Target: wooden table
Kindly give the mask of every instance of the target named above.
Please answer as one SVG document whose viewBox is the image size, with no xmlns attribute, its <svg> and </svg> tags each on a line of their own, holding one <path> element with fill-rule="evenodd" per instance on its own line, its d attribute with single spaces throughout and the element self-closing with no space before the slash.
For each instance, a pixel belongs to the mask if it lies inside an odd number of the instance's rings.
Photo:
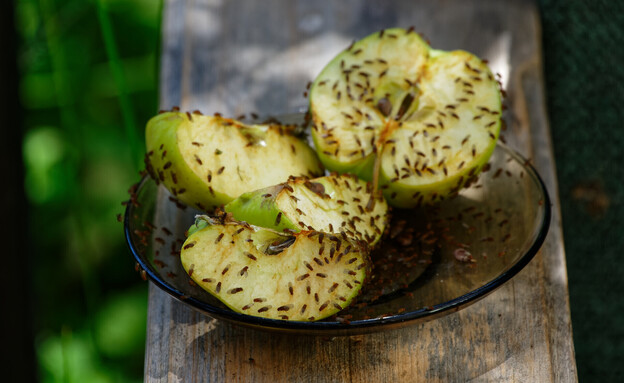
<svg viewBox="0 0 624 383">
<path fill-rule="evenodd" d="M 553 202 L 553 217 L 550 232 L 540 252 L 523 271 L 494 293 L 466 309 L 431 322 L 382 333 L 348 337 L 326 338 L 275 334 L 237 327 L 203 316 L 150 285 L 145 377 L 148 382 L 240 381 L 247 382 L 319 382 L 342 381 L 372 382 L 407 381 L 455 382 L 474 381 L 564 382 L 577 381 L 569 308 L 566 271 L 555 168 L 543 92 L 539 15 L 530 1 L 490 1 L 474 0 L 416 1 L 192 0 L 169 0 L 165 3 L 161 81 L 161 106 L 164 110 L 178 104 L 183 110 L 199 109 L 208 114 L 219 112 L 231 116 L 253 112 L 277 115 L 306 109 L 305 88 L 328 60 L 354 40 L 384 28 L 415 26 L 437 49 L 466 49 L 490 60 L 491 67 L 503 76 L 511 118 L 505 137 L 508 144 L 530 159 L 545 180 Z"/>
</svg>

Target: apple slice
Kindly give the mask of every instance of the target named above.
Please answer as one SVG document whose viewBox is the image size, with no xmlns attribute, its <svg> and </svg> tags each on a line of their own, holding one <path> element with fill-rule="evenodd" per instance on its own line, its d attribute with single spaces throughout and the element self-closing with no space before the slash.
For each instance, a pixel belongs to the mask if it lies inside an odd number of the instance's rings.
<svg viewBox="0 0 624 383">
<path fill-rule="evenodd" d="M 410 30 L 390 29 L 369 36 L 357 42 L 339 54 L 325 67 L 315 80 L 310 90 L 310 112 L 313 123 L 312 136 L 319 157 L 328 170 L 353 173 L 381 188 L 390 205 L 401 207 L 411 207 L 433 202 L 455 194 L 474 177 L 486 163 L 494 150 L 501 127 L 501 97 L 500 86 L 482 60 L 465 51 L 446 52 L 432 49 L 419 35 Z"/>
<path fill-rule="evenodd" d="M 182 265 L 194 282 L 237 312 L 266 318 L 305 321 L 313 321 L 330 316 L 348 306 L 358 294 L 370 270 L 370 261 L 366 244 L 359 241 L 314 231 L 303 231 L 290 236 L 270 230 L 234 221 L 219 222 L 203 215 L 190 231 L 181 251 Z"/>
<path fill-rule="evenodd" d="M 177 198 L 186 204 L 205 211 L 210 211 L 232 200 L 245 192 L 265 187 L 286 181 L 291 176 L 314 176 L 322 174 L 322 167 L 312 149 L 302 140 L 293 135 L 295 127 L 275 124 L 247 125 L 231 119 L 214 116 L 175 112 L 166 112 L 153 117 L 148 123 L 146 129 L 146 144 L 147 148 L 146 165 L 149 172 L 156 181 L 161 182 Z"/>
<path fill-rule="evenodd" d="M 344 233 L 351 237 L 364 241 L 373 246 L 379 241 L 389 221 L 389 213 L 388 206 L 381 193 L 372 194 L 372 185 L 353 176 L 334 174 L 314 179 L 302 178 L 292 178 L 288 182 L 256 191 L 245 193 L 224 207 L 225 211 L 233 214 L 234 218 L 245 221 L 251 224 L 271 228 L 280 232 L 287 231 L 317 230 L 329 233 Z"/>
</svg>

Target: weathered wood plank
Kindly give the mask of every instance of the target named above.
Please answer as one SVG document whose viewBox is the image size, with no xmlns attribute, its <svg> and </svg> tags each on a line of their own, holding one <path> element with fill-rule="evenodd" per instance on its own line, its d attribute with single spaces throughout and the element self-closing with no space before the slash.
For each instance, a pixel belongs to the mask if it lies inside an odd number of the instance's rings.
<svg viewBox="0 0 624 383">
<path fill-rule="evenodd" d="M 572 342 L 565 263 L 552 150 L 544 105 L 539 46 L 539 24 L 535 8 L 527 1 L 403 1 L 369 2 L 356 0 L 340 1 L 192 1 L 168 0 L 165 11 L 161 84 L 161 108 L 179 105 L 184 109 L 199 109 L 207 113 L 219 112 L 234 115 L 256 111 L 266 114 L 291 113 L 305 108 L 304 87 L 330 58 L 354 39 L 383 28 L 412 25 L 430 39 L 433 46 L 443 49 L 463 48 L 488 58 L 495 70 L 501 72 L 508 91 L 512 121 L 505 135 L 508 144 L 532 159 L 546 183 L 554 202 L 551 231 L 540 253 L 520 274 L 491 295 L 464 310 L 431 322 L 383 333 L 350 337 L 328 338 L 272 334 L 228 325 L 197 313 L 150 285 L 145 379 L 150 382 L 179 381 L 357 381 L 576 381 L 576 371 Z"/>
</svg>

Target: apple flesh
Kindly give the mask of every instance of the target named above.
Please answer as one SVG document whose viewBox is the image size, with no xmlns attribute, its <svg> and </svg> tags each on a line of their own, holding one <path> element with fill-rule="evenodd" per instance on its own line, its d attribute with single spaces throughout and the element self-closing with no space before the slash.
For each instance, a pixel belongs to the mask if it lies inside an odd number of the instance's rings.
<svg viewBox="0 0 624 383">
<path fill-rule="evenodd" d="M 289 235 L 231 220 L 222 223 L 206 216 L 198 218 L 201 222 L 195 225 L 182 247 L 181 254 L 182 265 L 193 281 L 236 312 L 266 318 L 287 320 L 314 321 L 333 315 L 349 305 L 358 294 L 370 271 L 370 262 L 367 246 L 359 241 L 314 231 L 304 231 Z"/>
<path fill-rule="evenodd" d="M 348 236 L 364 241 L 372 247 L 379 241 L 389 222 L 389 211 L 387 203 L 380 193 L 373 193 L 371 184 L 349 175 L 332 174 L 328 176 L 313 179 L 303 178 L 293 178 L 285 183 L 244 194 L 223 207 L 226 212 L 232 213 L 233 217 L 251 224 L 270 228 L 282 232 L 299 232 L 303 230 L 316 230 L 329 233 L 343 233 Z"/>
<path fill-rule="evenodd" d="M 485 62 L 464 50 L 446 52 L 432 49 L 417 33 L 397 28 L 373 34 L 355 43 L 333 59 L 316 78 L 310 89 L 310 111 L 312 122 L 312 136 L 319 157 L 327 169 L 339 172 L 350 172 L 382 189 L 390 205 L 407 208 L 431 203 L 455 194 L 475 177 L 491 156 L 500 133 L 502 108 L 500 87 Z"/>
</svg>

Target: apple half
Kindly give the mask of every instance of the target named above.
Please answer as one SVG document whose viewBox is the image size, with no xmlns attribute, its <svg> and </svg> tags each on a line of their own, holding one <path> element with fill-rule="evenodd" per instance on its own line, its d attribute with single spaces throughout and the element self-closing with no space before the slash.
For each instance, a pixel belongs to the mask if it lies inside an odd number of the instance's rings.
<svg viewBox="0 0 624 383">
<path fill-rule="evenodd" d="M 446 52 L 432 49 L 416 32 L 397 28 L 380 31 L 357 42 L 336 56 L 316 78 L 310 89 L 309 106 L 312 123 L 312 135 L 319 158 L 328 170 L 353 173 L 381 188 L 389 204 L 398 207 L 412 207 L 430 203 L 455 194 L 475 177 L 491 156 L 500 133 L 502 104 L 500 86 L 484 61 L 470 53 L 459 50 Z"/>
<path fill-rule="evenodd" d="M 313 321 L 328 317 L 347 307 L 358 294 L 370 271 L 370 261 L 366 244 L 349 238 L 312 231 L 303 231 L 290 235 L 232 220 L 220 221 L 201 215 L 181 248 L 181 264 L 194 282 L 237 312 L 265 318 L 304 321 Z"/>
<path fill-rule="evenodd" d="M 373 193 L 371 184 L 350 175 L 332 175 L 311 179 L 302 177 L 292 178 L 287 182 L 259 190 L 243 194 L 233 201 L 224 206 L 224 210 L 232 214 L 234 218 L 259 226 L 271 228 L 280 232 L 299 232 L 305 230 L 316 230 L 329 233 L 344 233 L 350 237 L 364 241 L 372 247 L 379 241 L 390 220 L 388 206 L 381 193 Z"/>
<path fill-rule="evenodd" d="M 231 201 L 243 193 L 286 181 L 291 176 L 316 176 L 322 174 L 323 169 L 314 151 L 302 140 L 294 135 L 295 127 L 276 124 L 247 125 L 232 119 L 215 116 L 176 112 L 166 112 L 153 117 L 146 125 L 146 166 L 148 171 L 157 182 L 161 182 L 176 198 L 188 205 L 207 212 Z"/>
</svg>

